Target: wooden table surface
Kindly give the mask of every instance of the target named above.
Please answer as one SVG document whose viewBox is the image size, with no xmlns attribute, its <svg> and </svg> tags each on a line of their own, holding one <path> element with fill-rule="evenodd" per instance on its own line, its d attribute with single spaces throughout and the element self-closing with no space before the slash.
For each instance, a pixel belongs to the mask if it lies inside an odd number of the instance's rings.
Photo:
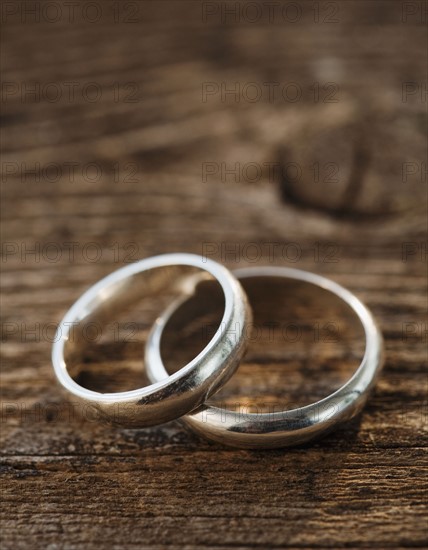
<svg viewBox="0 0 428 550">
<path fill-rule="evenodd" d="M 2 493 L 2 548 L 94 549 L 99 548 L 382 548 L 421 547 L 427 545 L 426 420 L 427 273 L 426 268 L 426 72 L 427 56 L 426 1 L 235 2 L 150 1 L 106 2 L 4 2 L 2 9 L 2 400 L 1 433 Z M 75 299 L 96 280 L 130 261 L 173 250 L 204 254 L 229 266 L 286 265 L 322 273 L 354 291 L 373 310 L 385 337 L 386 363 L 376 388 L 361 416 L 323 439 L 298 448 L 269 451 L 243 451 L 214 445 L 186 431 L 179 422 L 143 430 L 120 429 L 96 423 L 75 413 L 55 383 L 49 355 L 55 326 Z M 321 397 L 345 375 L 359 351 L 343 345 L 301 342 L 275 349 L 256 341 L 229 392 L 298 399 L 301 391 Z M 141 351 L 154 303 L 141 316 L 137 341 L 126 342 L 126 325 L 114 342 L 103 342 L 86 358 L 87 384 L 135 384 L 141 374 Z M 315 318 L 328 323 L 336 314 L 315 304 Z M 282 301 L 275 295 L 271 303 L 281 308 Z M 295 314 L 303 313 L 296 296 Z"/>
</svg>

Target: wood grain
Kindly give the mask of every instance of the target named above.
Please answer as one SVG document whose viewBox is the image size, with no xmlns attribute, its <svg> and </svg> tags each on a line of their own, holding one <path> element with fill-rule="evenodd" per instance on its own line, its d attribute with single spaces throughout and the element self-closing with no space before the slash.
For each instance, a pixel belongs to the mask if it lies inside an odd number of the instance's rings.
<svg viewBox="0 0 428 550">
<path fill-rule="evenodd" d="M 225 15 L 226 2 L 158 1 L 96 3 L 102 15 L 92 23 L 81 1 L 72 21 L 63 2 L 50 2 L 63 10 L 61 19 L 50 23 L 39 2 L 40 22 L 25 10 L 25 2 L 5 2 L 2 48 L 2 415 L 1 419 L 2 509 L 2 548 L 94 549 L 99 548 L 398 548 L 427 546 L 426 287 L 426 74 L 426 3 L 394 1 L 297 2 L 299 19 L 293 22 L 293 6 L 269 19 L 264 2 L 261 19 L 251 24 L 241 1 L 237 18 Z M 54 326 L 79 294 L 99 278 L 130 261 L 171 250 L 205 254 L 233 268 L 245 265 L 286 265 L 323 273 L 354 291 L 373 310 L 385 337 L 386 363 L 377 387 L 362 415 L 322 440 L 295 449 L 253 452 L 223 448 L 199 439 L 177 422 L 144 430 L 117 429 L 84 418 L 56 387 L 49 357 Z M 256 395 L 284 400 L 319 395 L 336 385 L 355 365 L 356 348 L 309 346 L 303 340 L 294 347 L 271 347 L 257 341 L 225 396 L 229 398 Z M 141 351 L 156 304 L 147 301 L 138 316 L 124 319 L 140 323 L 135 341 L 128 342 L 124 325 L 119 338 L 101 341 L 87 359 L 86 384 L 135 385 L 141 380 Z M 266 96 L 266 82 L 281 90 L 302 92 L 299 100 Z M 265 93 L 258 101 L 251 100 L 249 84 Z M 328 322 L 338 312 L 315 312 Z M 221 93 L 237 85 L 238 95 Z M 326 101 L 333 90 L 335 102 Z"/>
</svg>

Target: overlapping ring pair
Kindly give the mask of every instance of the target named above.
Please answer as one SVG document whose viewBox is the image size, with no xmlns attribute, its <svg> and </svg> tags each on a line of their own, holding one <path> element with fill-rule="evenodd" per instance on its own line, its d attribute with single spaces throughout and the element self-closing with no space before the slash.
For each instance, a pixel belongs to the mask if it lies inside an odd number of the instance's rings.
<svg viewBox="0 0 428 550">
<path fill-rule="evenodd" d="M 242 448 L 269 448 L 290 446 L 306 442 L 357 414 L 362 408 L 382 366 L 382 336 L 370 312 L 355 295 L 333 281 L 308 272 L 284 267 L 246 268 L 232 273 L 217 262 L 191 254 L 167 254 L 142 260 L 122 268 L 101 280 L 82 295 L 67 313 L 59 326 L 52 353 L 53 366 L 60 384 L 84 404 L 94 409 L 100 416 L 117 424 L 139 428 L 161 424 L 181 417 L 196 432 L 214 441 Z M 328 397 L 310 405 L 295 409 L 262 414 L 258 413 L 241 415 L 235 411 L 217 408 L 205 402 L 233 375 L 245 351 L 245 332 L 251 321 L 251 308 L 239 280 L 263 277 L 293 279 L 307 283 L 331 292 L 351 307 L 363 326 L 366 342 L 364 355 L 360 365 L 349 381 Z M 162 314 L 155 323 L 146 344 L 145 366 L 151 385 L 131 391 L 114 393 L 101 393 L 82 387 L 70 376 L 69 368 L 86 343 L 81 331 L 73 331 L 74 337 L 70 338 L 72 328 L 94 321 L 106 323 L 126 308 L 148 295 L 158 293 L 173 287 L 182 294 L 181 302 L 191 295 L 202 275 L 218 281 L 224 294 L 224 314 L 219 328 L 205 348 L 190 362 L 172 375 L 168 375 L 161 356 L 160 343 L 163 330 L 174 310 L 174 305 Z"/>
</svg>

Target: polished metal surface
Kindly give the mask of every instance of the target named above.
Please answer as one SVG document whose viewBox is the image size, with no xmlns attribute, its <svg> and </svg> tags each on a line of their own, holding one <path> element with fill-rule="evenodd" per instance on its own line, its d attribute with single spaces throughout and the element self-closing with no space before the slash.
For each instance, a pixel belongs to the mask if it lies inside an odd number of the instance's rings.
<svg viewBox="0 0 428 550">
<path fill-rule="evenodd" d="M 101 280 L 82 295 L 67 313 L 59 325 L 52 352 L 52 360 L 55 373 L 61 385 L 83 406 L 94 410 L 101 418 L 119 425 L 141 427 L 160 424 L 177 418 L 199 406 L 231 376 L 238 365 L 244 351 L 244 331 L 251 318 L 246 296 L 239 283 L 231 273 L 218 263 L 190 254 L 167 254 L 146 259 L 124 267 Z M 218 281 L 224 294 L 225 307 L 222 323 L 226 330 L 219 329 L 203 350 L 191 361 L 171 376 L 167 376 L 149 386 L 130 391 L 113 393 L 101 393 L 82 387 L 69 374 L 76 357 L 84 351 L 87 342 L 83 336 L 84 331 L 79 329 L 95 322 L 105 324 L 123 310 L 142 298 L 155 296 L 162 291 L 174 289 L 182 296 L 192 293 L 195 285 L 202 279 L 207 277 Z M 230 338 L 229 329 L 233 327 L 234 338 Z"/>
<path fill-rule="evenodd" d="M 314 403 L 303 407 L 266 413 L 247 413 L 243 415 L 239 412 L 205 404 L 183 418 L 183 421 L 199 434 L 220 443 L 243 448 L 271 448 L 297 445 L 308 441 L 329 431 L 337 425 L 355 416 L 362 408 L 382 366 L 382 336 L 370 312 L 355 295 L 338 284 L 326 278 L 304 271 L 282 267 L 267 267 L 263 268 L 248 268 L 235 271 L 234 275 L 244 283 L 246 279 L 263 278 L 282 278 L 305 282 L 333 294 L 349 306 L 362 324 L 366 340 L 365 351 L 360 365 L 349 381 L 329 396 Z M 148 376 L 153 381 L 163 381 L 168 375 L 161 356 L 161 340 L 164 329 L 174 313 L 184 301 L 179 299 L 165 311 L 153 328 L 147 342 L 145 362 Z M 265 291 L 269 292 L 268 279 Z"/>
</svg>

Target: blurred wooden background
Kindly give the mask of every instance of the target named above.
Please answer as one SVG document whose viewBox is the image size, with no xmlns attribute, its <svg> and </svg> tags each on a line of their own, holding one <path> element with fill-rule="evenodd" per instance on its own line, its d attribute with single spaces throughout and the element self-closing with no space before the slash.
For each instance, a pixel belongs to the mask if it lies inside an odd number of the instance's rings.
<svg viewBox="0 0 428 550">
<path fill-rule="evenodd" d="M 426 545 L 426 314 L 426 125 L 427 3 L 423 1 L 316 1 L 241 2 L 155 1 L 4 2 L 2 8 L 2 420 L 2 548 L 272 548 L 335 547 L 395 548 Z M 232 451 L 198 439 L 178 423 L 137 431 L 107 427 L 72 416 L 55 383 L 49 359 L 53 328 L 76 298 L 92 283 L 129 261 L 174 250 L 206 254 L 232 268 L 244 265 L 289 265 L 325 274 L 354 291 L 373 310 L 385 335 L 386 363 L 374 395 L 359 419 L 324 439 L 301 448 L 263 452 Z M 141 346 L 108 347 L 99 362 L 125 372 L 129 365 L 140 368 Z M 271 380 L 256 364 L 244 379 L 249 391 Z"/>
</svg>

